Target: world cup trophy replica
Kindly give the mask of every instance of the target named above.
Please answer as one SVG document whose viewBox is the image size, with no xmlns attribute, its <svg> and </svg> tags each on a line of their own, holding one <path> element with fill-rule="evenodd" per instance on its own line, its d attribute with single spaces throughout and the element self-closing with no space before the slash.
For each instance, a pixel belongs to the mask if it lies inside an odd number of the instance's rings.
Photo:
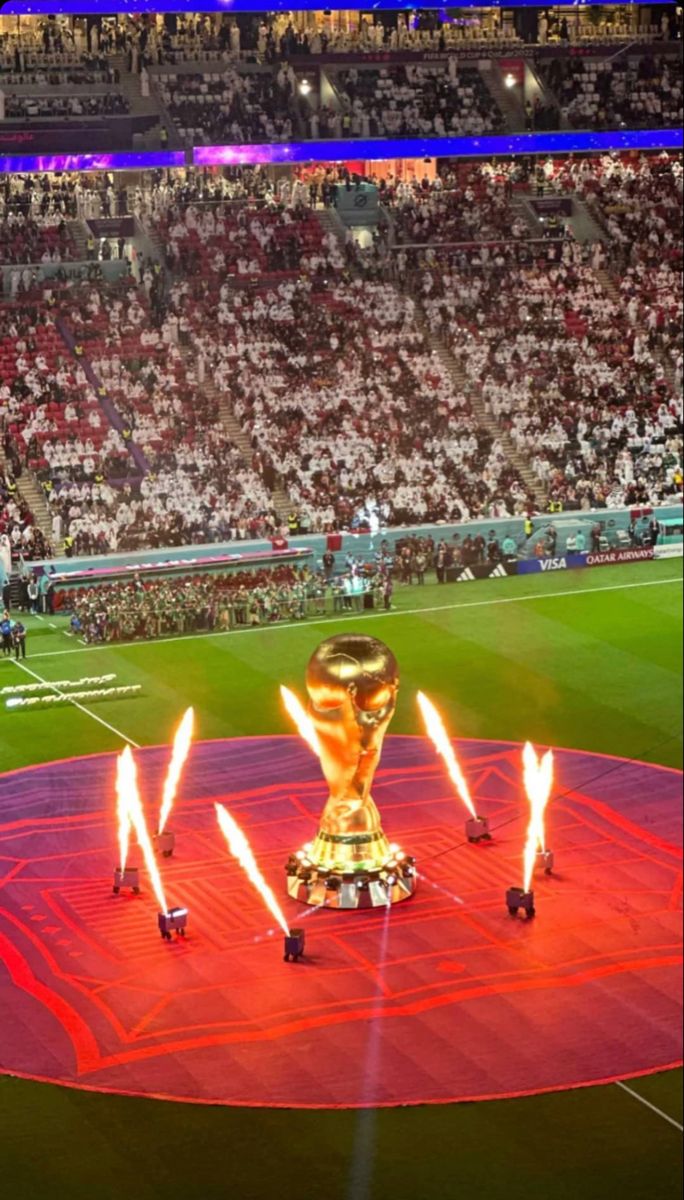
<svg viewBox="0 0 684 1200">
<path fill-rule="evenodd" d="M 390 649 L 375 637 L 344 633 L 324 640 L 312 655 L 307 670 L 308 714 L 316 733 L 319 757 L 329 791 L 316 839 L 291 856 L 286 866 L 289 896 L 311 905 L 350 909 L 384 906 L 409 898 L 417 888 L 414 860 L 389 842 L 383 831 L 379 813 L 370 792 L 386 732 L 394 712 L 399 683 L 398 666 Z"/>
</svg>

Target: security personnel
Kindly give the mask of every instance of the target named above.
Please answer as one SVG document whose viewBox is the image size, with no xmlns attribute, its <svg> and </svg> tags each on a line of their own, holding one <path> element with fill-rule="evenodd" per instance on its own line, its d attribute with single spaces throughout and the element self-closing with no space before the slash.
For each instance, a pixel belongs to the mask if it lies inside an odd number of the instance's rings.
<svg viewBox="0 0 684 1200">
<path fill-rule="evenodd" d="M 288 528 L 290 535 L 294 535 L 298 532 L 299 524 L 298 516 L 296 512 L 292 511 L 288 516 L 287 520 Z"/>
<path fill-rule="evenodd" d="M 69 558 L 73 556 L 74 544 L 74 538 L 68 535 L 64 538 L 64 552 L 65 556 Z"/>
<path fill-rule="evenodd" d="M 529 515 L 525 517 L 524 525 L 524 529 L 525 537 L 527 538 L 531 537 L 534 530 L 534 525 Z"/>
</svg>

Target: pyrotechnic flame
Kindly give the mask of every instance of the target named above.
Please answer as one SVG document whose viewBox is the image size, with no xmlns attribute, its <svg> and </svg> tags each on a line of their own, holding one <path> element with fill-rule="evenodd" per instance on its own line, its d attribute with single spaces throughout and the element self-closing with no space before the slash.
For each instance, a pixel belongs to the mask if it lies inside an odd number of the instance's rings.
<svg viewBox="0 0 684 1200">
<path fill-rule="evenodd" d="M 147 827 L 138 788 L 137 771 L 130 747 L 128 745 L 119 757 L 117 780 L 121 780 L 123 798 L 121 805 L 120 813 L 125 810 L 128 820 L 133 827 L 144 858 L 145 864 L 156 896 L 162 912 L 166 913 L 168 908 L 161 879 Z"/>
<path fill-rule="evenodd" d="M 135 773 L 135 766 L 128 746 L 128 754 L 127 758 L 123 752 L 117 759 L 116 789 L 117 799 L 118 835 L 119 847 L 119 860 L 121 872 L 125 871 L 128 855 L 130 836 L 130 822 L 127 797 L 130 790 L 130 776 L 131 768 Z"/>
<path fill-rule="evenodd" d="M 247 875 L 250 881 L 261 896 L 271 913 L 286 935 L 289 935 L 289 926 L 273 892 L 263 877 L 258 867 L 248 840 L 227 810 L 216 802 L 215 807 L 220 828 L 224 835 L 231 853 L 238 861 Z"/>
<path fill-rule="evenodd" d="M 467 783 L 440 715 L 432 703 L 420 690 L 417 695 L 418 702 L 428 735 L 444 761 L 450 778 L 458 794 L 473 817 L 477 816 L 474 804 Z"/>
<path fill-rule="evenodd" d="M 530 817 L 524 854 L 524 890 L 529 891 L 531 884 L 537 851 L 546 849 L 544 819 L 545 810 L 549 800 L 553 784 L 553 753 L 549 749 L 540 760 L 530 742 L 526 742 L 523 752 L 524 784 L 530 807 Z"/>
<path fill-rule="evenodd" d="M 320 748 L 314 724 L 296 695 L 290 689 L 281 685 L 280 690 L 282 699 L 286 710 L 296 726 L 300 735 L 307 743 L 315 755 L 320 758 Z"/>
<path fill-rule="evenodd" d="M 185 713 L 179 725 L 174 738 L 172 755 L 164 785 L 158 828 L 159 833 L 163 832 L 172 809 L 176 794 L 182 770 L 188 755 L 191 746 L 193 731 L 194 713 L 191 706 Z"/>
</svg>

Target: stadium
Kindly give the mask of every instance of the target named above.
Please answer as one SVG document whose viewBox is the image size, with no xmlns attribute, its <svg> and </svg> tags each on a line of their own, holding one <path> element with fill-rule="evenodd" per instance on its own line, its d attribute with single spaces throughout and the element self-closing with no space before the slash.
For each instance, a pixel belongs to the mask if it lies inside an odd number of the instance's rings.
<svg viewBox="0 0 684 1200">
<path fill-rule="evenodd" d="M 413 7 L 381 0 L 368 9 L 223 0 L 7 0 L 0 8 L 0 1105 L 5 1193 L 27 1200 L 285 1198 L 316 1192 L 328 1200 L 577 1199 L 667 1200 L 682 1193 L 682 943 L 682 8 L 675 4 Z"/>
</svg>

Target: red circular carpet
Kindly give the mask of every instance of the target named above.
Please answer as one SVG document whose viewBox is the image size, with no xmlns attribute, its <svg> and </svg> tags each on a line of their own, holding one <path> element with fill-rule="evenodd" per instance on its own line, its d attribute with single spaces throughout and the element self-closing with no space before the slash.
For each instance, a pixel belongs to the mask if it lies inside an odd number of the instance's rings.
<svg viewBox="0 0 684 1200">
<path fill-rule="evenodd" d="M 116 859 L 113 754 L 53 764 L 0 776 L 0 1063 L 4 1072 L 99 1090 L 238 1105 L 346 1106 L 458 1101 L 525 1094 L 647 1073 L 681 1061 L 681 899 L 680 774 L 653 766 L 566 751 L 557 752 L 557 793 L 547 821 L 558 874 L 536 880 L 538 919 L 529 923 L 507 916 L 505 887 L 519 882 L 526 809 L 520 793 L 520 749 L 510 744 L 465 741 L 459 747 L 479 808 L 499 830 L 490 846 L 463 846 L 463 815 L 429 746 L 420 738 L 389 737 L 374 791 L 388 834 L 417 856 L 421 880 L 417 896 L 389 911 L 344 912 L 303 909 L 285 897 L 283 865 L 288 853 L 313 835 L 325 795 L 316 762 L 298 739 L 273 737 L 194 745 L 174 820 L 176 855 L 162 866 L 169 901 L 190 908 L 188 940 L 167 945 L 157 934 L 155 901 L 145 879 L 142 895 L 112 895 L 112 869 Z M 283 963 L 281 935 L 239 868 L 227 855 L 211 806 L 223 799 L 247 832 L 267 878 L 282 898 L 288 921 L 306 917 L 307 958 L 294 965 Z M 152 825 L 169 750 L 155 747 L 136 753 Z"/>
</svg>

